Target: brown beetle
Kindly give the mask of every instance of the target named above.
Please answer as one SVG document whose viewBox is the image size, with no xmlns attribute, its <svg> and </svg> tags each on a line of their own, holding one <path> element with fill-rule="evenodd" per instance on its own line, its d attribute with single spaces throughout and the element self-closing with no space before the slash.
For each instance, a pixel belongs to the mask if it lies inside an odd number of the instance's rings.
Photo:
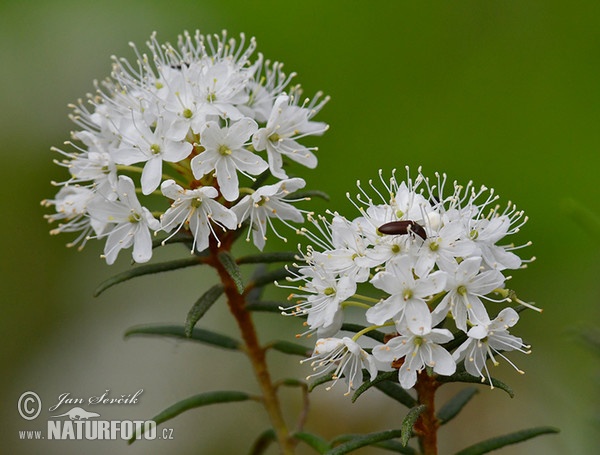
<svg viewBox="0 0 600 455">
<path fill-rule="evenodd" d="M 410 220 L 406 220 L 404 221 L 395 221 L 384 224 L 377 229 L 383 234 L 390 235 L 404 235 L 412 233 L 416 234 L 424 240 L 428 238 L 425 230 L 422 226 L 415 222 Z"/>
</svg>

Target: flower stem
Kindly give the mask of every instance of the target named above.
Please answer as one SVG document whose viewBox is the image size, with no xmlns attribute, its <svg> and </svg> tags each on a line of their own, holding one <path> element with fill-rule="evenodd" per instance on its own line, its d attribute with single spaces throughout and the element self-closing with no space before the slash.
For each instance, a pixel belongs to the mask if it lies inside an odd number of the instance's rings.
<svg viewBox="0 0 600 455">
<path fill-rule="evenodd" d="M 415 388 L 417 395 L 418 403 L 426 406 L 425 410 L 421 413 L 414 426 L 414 433 L 418 436 L 421 449 L 423 455 L 437 455 L 438 451 L 437 446 L 437 431 L 440 425 L 439 421 L 435 415 L 435 404 L 434 399 L 436 390 L 441 384 L 436 381 L 434 377 L 429 376 L 426 370 L 419 373 Z"/>
<path fill-rule="evenodd" d="M 292 455 L 294 451 L 294 444 L 289 435 L 289 430 L 284 419 L 275 386 L 272 382 L 266 361 L 266 350 L 260 345 L 251 313 L 245 308 L 246 300 L 245 295 L 239 293 L 232 278 L 217 257 L 218 252 L 231 247 L 224 242 L 220 249 L 211 241 L 211 255 L 213 259 L 211 264 L 217 271 L 223 285 L 229 308 L 236 321 L 245 344 L 247 354 L 251 362 L 254 373 L 261 389 L 264 407 L 268 414 L 276 436 L 281 455 Z"/>
</svg>

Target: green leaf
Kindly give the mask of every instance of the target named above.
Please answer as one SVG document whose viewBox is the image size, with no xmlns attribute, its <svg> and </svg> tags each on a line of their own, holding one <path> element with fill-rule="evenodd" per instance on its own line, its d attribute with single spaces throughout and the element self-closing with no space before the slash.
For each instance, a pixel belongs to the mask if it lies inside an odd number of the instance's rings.
<svg viewBox="0 0 600 455">
<path fill-rule="evenodd" d="M 298 253 L 292 252 L 273 252 L 271 253 L 264 253 L 246 256 L 237 259 L 237 264 L 239 265 L 261 263 L 291 262 L 299 260 Z"/>
<path fill-rule="evenodd" d="M 384 381 L 375 385 L 376 388 L 385 394 L 390 397 L 407 407 L 412 407 L 416 404 L 416 400 L 403 388 L 398 383 L 390 381 Z"/>
<path fill-rule="evenodd" d="M 407 446 L 408 442 L 412 436 L 413 427 L 417 419 L 422 412 L 426 409 L 426 405 L 419 405 L 411 408 L 403 420 L 401 427 L 402 434 L 401 437 L 401 442 L 403 446 Z"/>
<path fill-rule="evenodd" d="M 308 387 L 308 391 L 311 392 L 318 386 L 331 381 L 333 380 L 333 372 L 328 374 L 327 374 L 318 378 L 311 383 Z"/>
<path fill-rule="evenodd" d="M 455 455 L 481 455 L 503 447 L 530 439 L 540 435 L 558 433 L 558 429 L 551 427 L 538 427 L 536 428 L 526 429 L 502 436 L 493 438 L 476 444 L 462 450 Z"/>
<path fill-rule="evenodd" d="M 305 357 L 310 357 L 312 349 L 298 344 L 286 341 L 275 341 L 270 343 L 268 347 L 275 350 L 283 353 Z"/>
<path fill-rule="evenodd" d="M 366 327 L 361 325 L 350 323 L 344 323 L 340 330 L 347 331 L 354 333 L 357 333 L 366 328 Z M 385 334 L 376 330 L 371 331 L 367 332 L 363 335 L 373 339 L 381 343 L 384 343 Z"/>
<path fill-rule="evenodd" d="M 403 446 L 400 442 L 396 440 L 392 439 L 372 444 L 372 446 L 384 449 L 390 451 L 403 454 L 410 455 L 417 455 L 417 452 L 411 447 L 407 447 Z M 336 445 L 347 442 L 354 439 L 358 437 L 365 436 L 360 434 L 346 434 L 335 438 L 334 441 Z"/>
<path fill-rule="evenodd" d="M 191 257 L 167 262 L 153 264 L 149 264 L 136 267 L 116 275 L 101 283 L 96 289 L 94 293 L 94 297 L 98 296 L 107 289 L 115 285 L 139 276 L 175 270 L 196 265 L 202 264 L 202 258 L 195 256 Z"/>
<path fill-rule="evenodd" d="M 247 289 L 246 296 L 246 302 L 250 302 L 259 301 L 261 298 L 264 290 L 263 286 L 251 289 Z M 266 273 L 268 269 L 266 264 L 257 264 L 254 269 L 251 276 L 250 281 L 252 281 Z"/>
<path fill-rule="evenodd" d="M 259 287 L 271 284 L 275 281 L 280 280 L 293 275 L 299 270 L 296 267 L 290 266 L 271 271 L 259 276 L 255 277 L 247 286 L 247 290 L 253 289 Z"/>
<path fill-rule="evenodd" d="M 196 324 L 204 315 L 223 293 L 223 286 L 220 284 L 216 284 L 204 293 L 195 303 L 189 311 L 185 323 L 185 335 L 189 338 Z"/>
<path fill-rule="evenodd" d="M 459 382 L 467 383 L 484 384 L 489 384 L 489 380 L 487 378 L 483 381 L 478 377 L 473 376 L 464 371 L 460 371 L 450 376 L 438 376 L 436 379 L 437 381 L 442 383 Z M 507 385 L 501 381 L 494 378 L 491 378 L 493 386 L 505 391 L 512 398 L 514 397 L 514 393 L 512 389 Z"/>
<path fill-rule="evenodd" d="M 410 408 L 414 406 L 417 402 L 411 395 L 396 382 L 397 380 L 398 374 L 396 370 L 392 371 L 382 372 L 372 381 L 368 381 L 362 384 L 356 391 L 352 398 L 352 402 L 355 402 L 359 396 L 369 389 L 374 386 L 387 395 L 399 402 Z"/>
<path fill-rule="evenodd" d="M 437 416 L 438 419 L 442 425 L 448 422 L 454 418 L 478 391 L 475 387 L 470 387 L 460 391 L 459 393 L 452 398 L 438 411 Z"/>
<path fill-rule="evenodd" d="M 444 349 L 451 351 L 458 347 L 468 338 L 467 334 L 461 331 L 457 331 L 456 333 L 453 333 L 454 338 L 447 343 L 443 345 Z"/>
<path fill-rule="evenodd" d="M 265 312 L 281 313 L 283 311 L 279 308 L 282 306 L 282 303 L 278 301 L 253 301 L 247 303 L 245 307 L 248 311 Z"/>
<path fill-rule="evenodd" d="M 331 449 L 331 446 L 326 440 L 319 436 L 311 433 L 305 432 L 296 432 L 298 433 L 293 433 L 292 437 L 296 439 L 304 442 L 320 454 L 324 454 L 326 451 Z"/>
<path fill-rule="evenodd" d="M 193 237 L 189 231 L 180 231 L 175 234 L 164 238 L 154 238 L 152 242 L 152 249 L 165 245 L 169 244 L 180 243 L 190 243 L 190 246 L 193 241 Z"/>
<path fill-rule="evenodd" d="M 407 455 L 417 455 L 417 452 L 412 448 L 407 446 L 403 446 L 402 443 L 394 440 L 386 441 L 374 444 L 373 445 L 380 448 L 390 451 Z"/>
<path fill-rule="evenodd" d="M 197 341 L 202 343 L 231 350 L 239 350 L 243 347 L 240 342 L 230 337 L 210 331 L 198 328 L 194 328 L 190 337 L 186 335 L 184 326 L 178 325 L 146 325 L 144 326 L 136 326 L 129 329 L 125 332 L 125 337 L 136 335 L 150 335 L 163 336 L 187 340 Z"/>
<path fill-rule="evenodd" d="M 297 191 L 291 194 L 284 198 L 285 199 L 297 200 L 300 199 L 316 197 L 320 198 L 326 201 L 330 201 L 330 196 L 326 193 L 322 191 L 316 190 L 306 190 L 304 191 Z"/>
<path fill-rule="evenodd" d="M 388 381 L 398 377 L 398 373 L 395 371 L 385 371 L 378 374 L 376 378 L 371 381 L 367 381 L 362 383 L 362 384 L 356 391 L 352 397 L 352 403 L 354 403 L 358 398 L 360 396 L 365 392 L 375 385 L 383 381 Z M 409 408 L 413 406 L 412 403 Z"/>
<path fill-rule="evenodd" d="M 224 251 L 218 254 L 218 258 L 220 262 L 223 266 L 234 282 L 240 295 L 244 293 L 244 286 L 241 275 L 240 270 L 234 258 L 229 252 Z"/>
<path fill-rule="evenodd" d="M 188 410 L 204 406 L 221 403 L 244 401 L 255 398 L 245 392 L 233 391 L 216 391 L 199 394 L 180 401 L 166 409 L 151 419 L 158 425 L 167 421 Z M 130 444 L 140 437 L 144 430 L 143 429 L 140 433 L 132 437 L 129 441 Z"/>
<path fill-rule="evenodd" d="M 275 433 L 273 429 L 270 429 L 263 431 L 255 441 L 248 455 L 260 455 L 264 453 L 268 448 L 276 439 Z"/>
<path fill-rule="evenodd" d="M 396 438 L 401 436 L 402 432 L 401 430 L 388 430 L 386 431 L 366 434 L 362 435 L 352 436 L 352 438 L 346 442 L 326 452 L 325 455 L 343 455 L 361 447 L 375 444 L 379 442 Z"/>
</svg>

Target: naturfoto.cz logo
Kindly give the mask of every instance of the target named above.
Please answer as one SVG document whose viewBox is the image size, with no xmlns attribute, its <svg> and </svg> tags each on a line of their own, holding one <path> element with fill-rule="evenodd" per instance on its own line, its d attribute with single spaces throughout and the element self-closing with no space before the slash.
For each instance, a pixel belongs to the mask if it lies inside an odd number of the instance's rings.
<svg viewBox="0 0 600 455">
<path fill-rule="evenodd" d="M 27 430 L 19 431 L 19 438 L 23 440 L 120 440 L 129 440 L 133 438 L 150 440 L 159 439 L 173 439 L 173 429 L 162 429 L 159 436 L 157 435 L 156 422 L 152 420 L 102 420 L 99 413 L 90 411 L 79 406 L 75 406 L 65 412 L 50 415 L 46 430 Z M 22 394 L 18 401 L 18 411 L 22 418 L 30 421 L 36 419 L 40 414 L 42 407 L 42 401 L 37 393 L 29 391 Z M 141 389 L 134 394 L 122 395 L 116 398 L 110 398 L 108 390 L 100 396 L 91 397 L 87 400 L 87 404 L 135 404 L 144 389 Z M 86 400 L 79 398 L 72 398 L 67 392 L 59 395 L 58 402 L 49 408 L 50 412 L 55 412 L 59 406 L 67 404 L 85 404 Z"/>
</svg>

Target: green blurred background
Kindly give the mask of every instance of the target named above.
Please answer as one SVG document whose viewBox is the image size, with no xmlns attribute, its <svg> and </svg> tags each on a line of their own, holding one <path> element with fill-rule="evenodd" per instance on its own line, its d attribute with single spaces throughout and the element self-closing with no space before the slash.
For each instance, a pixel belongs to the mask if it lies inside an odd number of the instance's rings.
<svg viewBox="0 0 600 455">
<path fill-rule="evenodd" d="M 18 430 L 45 428 L 47 409 L 37 421 L 22 421 L 15 408 L 20 394 L 30 389 L 41 394 L 46 409 L 62 392 L 86 398 L 109 389 L 114 396 L 145 389 L 139 405 L 102 409 L 103 419 L 148 418 L 173 402 L 199 392 L 218 389 L 256 390 L 244 358 L 205 347 L 154 339 L 122 339 L 123 332 L 133 324 L 182 321 L 198 294 L 214 282 L 214 276 L 188 270 L 127 283 L 94 300 L 91 293 L 99 282 L 130 265 L 125 253 L 111 269 L 98 258 L 102 246 L 91 243 L 82 254 L 63 247 L 71 239 L 50 237 L 39 200 L 55 195 L 49 180 L 63 180 L 66 174 L 52 163 L 51 145 L 61 145 L 72 128 L 66 105 L 93 89 L 92 81 L 109 75 L 111 54 L 133 58 L 127 42 L 143 44 L 153 30 L 159 31 L 159 40 L 173 40 L 185 29 L 214 33 L 224 29 L 257 37 L 259 50 L 269 58 L 285 62 L 287 71 L 297 71 L 308 96 L 321 89 L 333 98 L 317 118 L 332 125 L 326 135 L 311 142 L 320 147 L 318 169 L 304 172 L 309 187 L 326 191 L 333 197 L 327 207 L 352 216 L 356 215 L 344 194 L 355 191 L 355 181 L 377 177 L 377 170 L 423 166 L 425 173 L 446 172 L 450 178 L 494 187 L 504 201 L 513 200 L 531 217 L 518 240 L 535 242 L 524 254 L 539 258 L 528 269 L 515 272 L 512 286 L 525 298 L 544 308 L 544 314 L 524 313 L 516 331 L 533 346 L 533 354 L 510 356 L 527 373 L 522 376 L 502 366 L 496 375 L 514 387 L 517 398 L 484 388 L 463 414 L 440 433 L 442 454 L 451 453 L 478 440 L 527 427 L 552 424 L 563 432 L 501 450 L 505 454 L 592 454 L 597 448 L 600 365 L 594 350 L 579 340 L 582 332 L 599 327 L 599 228 L 589 228 L 585 213 L 600 214 L 598 179 L 600 132 L 600 3 L 595 0 L 557 1 L 301 1 L 81 1 L 3 1 L 0 5 L 0 121 L 3 212 L 2 236 L 1 392 L 4 454 L 145 453 L 210 454 L 245 453 L 255 434 L 266 428 L 266 418 L 256 405 L 241 403 L 188 412 L 167 425 L 174 429 L 173 441 L 143 441 L 128 448 L 123 442 L 18 441 Z M 342 388 L 314 393 L 309 427 L 328 435 L 398 427 L 403 410 L 374 393 L 351 405 Z M 269 337 L 285 338 L 300 330 L 297 321 L 262 315 L 257 318 Z M 301 377 L 308 373 L 296 360 L 272 354 L 277 376 Z M 235 334 L 226 310 L 214 308 L 202 324 Z M 158 260 L 182 254 L 174 249 L 159 253 Z M 296 411 L 299 403 L 292 391 L 285 398 Z M 374 449 L 356 453 L 385 453 Z"/>
</svg>

